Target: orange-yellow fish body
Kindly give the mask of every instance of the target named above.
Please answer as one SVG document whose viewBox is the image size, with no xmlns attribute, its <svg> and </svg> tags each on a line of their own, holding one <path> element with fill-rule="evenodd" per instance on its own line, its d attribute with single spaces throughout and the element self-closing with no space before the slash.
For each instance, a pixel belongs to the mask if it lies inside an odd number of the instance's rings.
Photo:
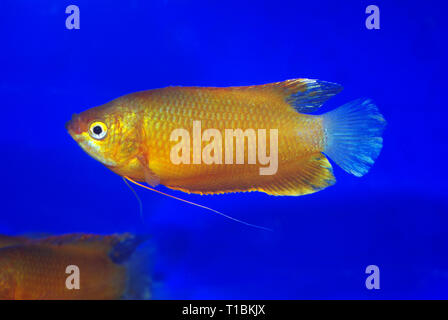
<svg viewBox="0 0 448 320">
<path fill-rule="evenodd" d="M 114 246 L 130 239 L 130 234 L 119 236 L 71 235 L 34 240 L 30 239 L 26 240 L 21 239 L 16 243 L 10 246 L 5 246 L 0 249 L 0 299 L 22 300 L 64 299 L 120 299 L 125 293 L 128 282 L 128 273 L 125 265 L 115 262 L 112 256 Z M 67 267 L 73 265 L 79 268 L 80 282 L 80 288 L 68 290 L 66 283 L 67 279 L 71 274 L 67 272 Z"/>
<path fill-rule="evenodd" d="M 67 127 L 71 135 L 85 151 L 118 174 L 139 181 L 145 181 L 152 185 L 162 184 L 170 188 L 202 194 L 248 191 L 260 191 L 273 195 L 300 195 L 314 192 L 335 183 L 331 166 L 323 152 L 330 156 L 347 171 L 359 176 L 367 172 L 380 152 L 382 142 L 381 133 L 384 126 L 384 119 L 370 100 L 353 102 L 324 115 L 312 115 L 327 99 L 341 90 L 341 86 L 331 83 L 307 79 L 298 79 L 258 86 L 218 88 L 184 87 L 171 87 L 140 92 L 121 97 L 102 106 L 90 109 L 74 117 Z M 255 139 L 244 138 L 244 162 L 237 163 L 237 139 L 226 134 L 228 129 L 254 134 Z M 176 157 L 181 153 L 183 162 L 173 161 L 173 152 Z M 205 137 L 207 129 L 216 129 L 214 135 Z M 260 155 L 270 156 L 270 163 L 260 160 Z M 190 149 L 177 148 L 181 142 Z M 256 154 L 250 163 L 249 156 L 251 152 Z M 175 134 L 180 129 L 184 135 Z M 233 150 L 225 150 L 232 144 Z M 262 167 L 266 172 L 261 174 Z"/>
</svg>

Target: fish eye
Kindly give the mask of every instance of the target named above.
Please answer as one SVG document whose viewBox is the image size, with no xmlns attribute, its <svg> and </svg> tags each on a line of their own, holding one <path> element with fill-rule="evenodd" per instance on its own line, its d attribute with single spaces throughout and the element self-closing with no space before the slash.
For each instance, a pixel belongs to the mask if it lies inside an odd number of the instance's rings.
<svg viewBox="0 0 448 320">
<path fill-rule="evenodd" d="M 101 140 L 102 139 L 106 136 L 107 132 L 107 126 L 102 122 L 96 121 L 98 122 L 93 122 L 90 126 L 89 131 L 89 135 L 93 138 L 97 140 Z"/>
</svg>

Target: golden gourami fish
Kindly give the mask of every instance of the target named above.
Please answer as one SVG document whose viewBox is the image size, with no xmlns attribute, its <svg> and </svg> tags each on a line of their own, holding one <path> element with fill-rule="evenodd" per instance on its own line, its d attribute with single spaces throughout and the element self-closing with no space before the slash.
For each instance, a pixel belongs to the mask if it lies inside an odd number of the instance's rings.
<svg viewBox="0 0 448 320">
<path fill-rule="evenodd" d="M 304 195 L 323 189 L 335 183 L 331 165 L 325 155 L 329 157 L 346 171 L 356 176 L 361 176 L 368 172 L 382 149 L 382 132 L 386 123 L 383 117 L 370 99 L 355 100 L 325 114 L 313 115 L 324 102 L 342 89 L 339 84 L 309 79 L 295 79 L 264 85 L 219 88 L 209 87 L 170 87 L 133 93 L 75 115 L 67 124 L 67 129 L 76 142 L 90 155 L 121 176 L 138 181 L 144 181 L 153 186 L 159 184 L 189 193 L 212 194 L 231 192 L 260 191 L 272 195 Z"/>
<path fill-rule="evenodd" d="M 102 236 L 89 234 L 73 234 L 36 239 L 24 237 L 0 236 L 0 300 L 21 300 L 110 299 L 133 298 L 150 298 L 148 279 L 144 275 L 132 275 L 133 263 L 140 263 L 138 256 L 131 257 L 134 251 L 142 240 L 131 234 L 127 234 Z M 68 266 L 76 266 L 79 270 L 79 289 L 69 289 L 66 284 L 67 278 L 71 275 L 66 272 Z M 135 285 L 135 277 L 139 277 L 139 284 Z"/>
</svg>

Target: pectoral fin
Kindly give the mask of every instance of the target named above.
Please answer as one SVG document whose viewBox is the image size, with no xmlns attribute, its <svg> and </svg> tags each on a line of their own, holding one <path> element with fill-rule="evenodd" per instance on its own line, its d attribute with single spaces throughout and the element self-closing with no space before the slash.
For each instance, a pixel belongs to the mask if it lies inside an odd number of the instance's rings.
<svg viewBox="0 0 448 320">
<path fill-rule="evenodd" d="M 160 178 L 149 168 L 147 158 L 143 155 L 138 155 L 137 158 L 142 166 L 143 168 L 145 180 L 151 187 L 155 187 L 160 184 Z"/>
</svg>

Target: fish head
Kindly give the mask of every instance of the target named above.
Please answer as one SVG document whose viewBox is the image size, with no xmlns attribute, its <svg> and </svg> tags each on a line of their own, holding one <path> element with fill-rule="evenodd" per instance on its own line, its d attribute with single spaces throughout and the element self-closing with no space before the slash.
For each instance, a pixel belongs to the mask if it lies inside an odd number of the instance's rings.
<svg viewBox="0 0 448 320">
<path fill-rule="evenodd" d="M 66 128 L 71 136 L 79 145 L 82 149 L 95 159 L 111 169 L 117 168 L 126 165 L 138 152 L 138 138 L 139 126 L 137 120 L 137 115 L 124 106 L 119 103 L 112 102 L 105 105 L 89 109 L 79 114 L 74 114 L 71 120 L 67 122 Z"/>
</svg>

